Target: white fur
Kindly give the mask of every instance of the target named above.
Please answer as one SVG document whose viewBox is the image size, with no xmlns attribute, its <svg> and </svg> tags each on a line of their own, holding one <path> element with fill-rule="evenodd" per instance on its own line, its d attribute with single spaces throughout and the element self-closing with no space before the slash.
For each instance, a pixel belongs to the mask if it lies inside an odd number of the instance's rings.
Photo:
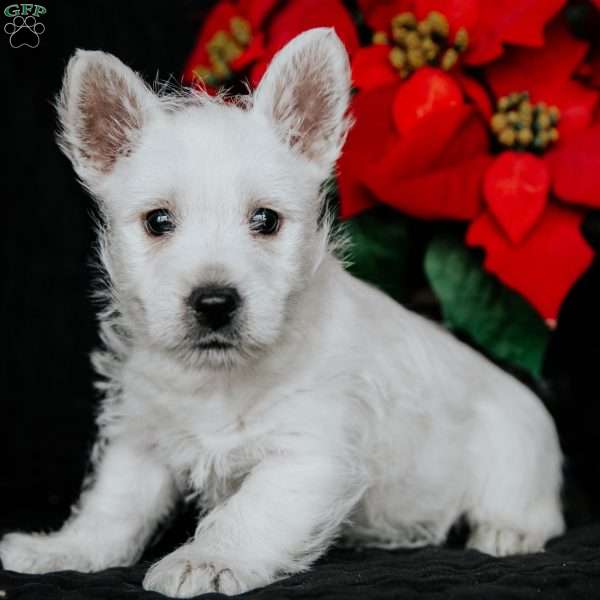
<svg viewBox="0 0 600 600">
<path fill-rule="evenodd" d="M 360 543 L 394 548 L 443 543 L 451 524 L 464 515 L 472 527 L 470 546 L 495 555 L 538 551 L 564 528 L 560 510 L 561 456 L 555 428 L 541 403 L 528 389 L 437 326 L 402 308 L 378 291 L 348 275 L 328 247 L 327 223 L 319 225 L 322 182 L 332 170 L 345 134 L 349 73 L 345 51 L 332 30 L 316 29 L 295 38 L 276 58 L 252 102 L 232 103 L 198 94 L 158 97 L 115 58 L 99 52 L 78 52 L 69 65 L 59 108 L 63 128 L 62 143 L 83 182 L 96 197 L 105 219 L 100 232 L 100 255 L 107 274 L 102 330 L 105 348 L 93 355 L 105 399 L 99 419 L 101 437 L 95 453 L 96 473 L 63 529 L 49 535 L 9 533 L 0 544 L 0 556 L 7 569 L 41 573 L 61 569 L 95 570 L 136 562 L 154 529 L 181 495 L 197 499 L 205 511 L 191 540 L 150 568 L 143 586 L 179 598 L 213 590 L 236 594 L 308 568 L 341 533 Z M 191 320 L 185 301 L 193 288 L 215 278 L 237 288 L 244 301 L 235 351 L 199 351 L 190 344 Z M 121 145 L 111 168 L 80 133 L 95 104 L 80 101 L 84 77 L 96 77 L 116 112 L 101 127 Z M 177 230 L 167 239 L 149 239 L 141 216 L 156 207 L 169 207 L 177 217 Z M 248 228 L 248 212 L 259 206 L 272 207 L 284 217 L 280 233 L 259 239 Z M 120 102 L 125 81 L 129 98 Z"/>
</svg>

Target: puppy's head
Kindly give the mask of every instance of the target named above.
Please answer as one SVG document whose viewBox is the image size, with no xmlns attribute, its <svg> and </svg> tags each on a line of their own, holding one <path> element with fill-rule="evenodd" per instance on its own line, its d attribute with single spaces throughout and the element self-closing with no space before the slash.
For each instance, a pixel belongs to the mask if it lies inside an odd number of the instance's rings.
<svg viewBox="0 0 600 600">
<path fill-rule="evenodd" d="M 80 51 L 69 62 L 58 104 L 61 126 L 60 143 L 80 178 L 97 200 L 104 218 L 101 256 L 108 272 L 115 303 L 131 335 L 146 344 L 170 352 L 195 365 L 223 366 L 236 364 L 269 348 L 280 336 L 298 293 L 305 287 L 327 248 L 319 221 L 322 182 L 330 175 L 344 139 L 350 83 L 346 51 L 332 29 L 313 29 L 297 37 L 276 55 L 253 97 L 237 102 L 228 102 L 197 93 L 158 96 L 146 86 L 139 76 L 110 54 Z"/>
</svg>

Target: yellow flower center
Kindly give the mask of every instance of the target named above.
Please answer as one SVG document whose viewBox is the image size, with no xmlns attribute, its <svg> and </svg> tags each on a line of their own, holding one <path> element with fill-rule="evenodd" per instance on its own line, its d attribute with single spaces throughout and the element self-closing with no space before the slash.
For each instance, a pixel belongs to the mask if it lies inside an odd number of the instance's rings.
<svg viewBox="0 0 600 600">
<path fill-rule="evenodd" d="M 231 63 L 238 58 L 249 45 L 252 35 L 250 24 L 246 19 L 237 16 L 231 18 L 229 22 L 229 30 L 218 30 L 207 43 L 206 47 L 209 57 L 210 65 L 199 65 L 192 70 L 195 75 L 209 85 L 216 86 L 228 80 L 232 74 Z"/>
<path fill-rule="evenodd" d="M 560 117 L 560 110 L 555 106 L 549 106 L 542 102 L 532 105 L 528 92 L 514 92 L 499 99 L 497 103 L 497 111 L 492 117 L 490 121 L 491 128 L 497 140 L 502 147 L 541 153 L 560 137 L 556 126 Z"/>
<path fill-rule="evenodd" d="M 468 31 L 462 26 L 456 33 L 452 42 L 450 38 L 449 23 L 444 15 L 436 11 L 431 11 L 424 20 L 418 21 L 414 14 L 410 12 L 401 13 L 392 18 L 390 25 L 390 32 L 378 31 L 373 34 L 373 44 L 388 44 L 392 46 L 389 55 L 390 62 L 402 78 L 406 78 L 417 69 L 426 65 L 439 67 L 445 70 L 450 70 L 457 64 L 460 54 L 468 48 Z"/>
</svg>

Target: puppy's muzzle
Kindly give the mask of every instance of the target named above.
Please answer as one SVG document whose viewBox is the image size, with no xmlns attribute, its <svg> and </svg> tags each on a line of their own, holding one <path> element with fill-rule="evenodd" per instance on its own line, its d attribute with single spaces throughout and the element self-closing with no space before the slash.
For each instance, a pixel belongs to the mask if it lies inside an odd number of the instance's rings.
<svg viewBox="0 0 600 600">
<path fill-rule="evenodd" d="M 241 299 L 236 289 L 232 287 L 228 287 L 207 286 L 195 289 L 189 297 L 189 303 L 193 310 L 199 325 L 211 331 L 217 331 L 224 328 L 231 323 L 241 303 Z"/>
</svg>

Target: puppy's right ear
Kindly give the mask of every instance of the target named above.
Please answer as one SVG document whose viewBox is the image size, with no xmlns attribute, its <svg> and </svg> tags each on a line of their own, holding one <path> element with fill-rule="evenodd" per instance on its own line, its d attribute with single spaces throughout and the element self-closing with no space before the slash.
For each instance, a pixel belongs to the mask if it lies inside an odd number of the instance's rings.
<svg viewBox="0 0 600 600">
<path fill-rule="evenodd" d="M 150 113 L 158 106 L 158 99 L 138 75 L 112 55 L 103 52 L 78 50 L 70 60 L 65 73 L 62 89 L 58 97 L 57 106 L 61 129 L 58 137 L 60 146 L 72 162 L 76 171 L 86 185 L 92 187 L 102 177 L 111 172 L 119 158 L 127 156 L 134 150 L 141 136 L 141 130 Z"/>
</svg>

